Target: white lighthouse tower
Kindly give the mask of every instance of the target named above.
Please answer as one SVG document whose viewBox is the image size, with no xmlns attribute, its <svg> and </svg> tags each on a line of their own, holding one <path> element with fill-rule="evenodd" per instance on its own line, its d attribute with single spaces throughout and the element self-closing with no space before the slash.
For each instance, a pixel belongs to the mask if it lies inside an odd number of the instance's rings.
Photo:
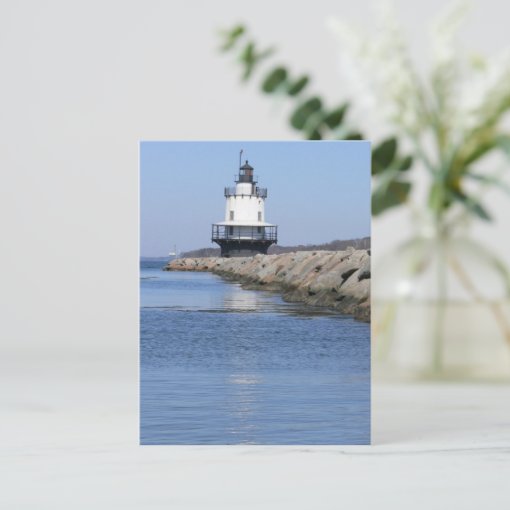
<svg viewBox="0 0 510 510">
<path fill-rule="evenodd" d="M 238 256 L 251 256 L 259 253 L 266 254 L 270 245 L 277 242 L 277 226 L 266 222 L 264 207 L 267 196 L 267 188 L 261 188 L 257 186 L 257 179 L 253 173 L 254 168 L 246 161 L 239 169 L 239 173 L 235 178 L 236 187 L 226 187 L 224 192 L 226 199 L 225 221 L 212 224 L 212 241 L 217 243 L 221 248 L 221 256 L 227 257 Z M 240 155 L 240 164 L 242 151 Z"/>
</svg>

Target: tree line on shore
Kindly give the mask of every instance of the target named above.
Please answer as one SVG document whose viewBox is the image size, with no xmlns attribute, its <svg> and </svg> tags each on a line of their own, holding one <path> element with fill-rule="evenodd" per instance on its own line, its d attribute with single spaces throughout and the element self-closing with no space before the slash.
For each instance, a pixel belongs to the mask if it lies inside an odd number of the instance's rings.
<svg viewBox="0 0 510 510">
<path fill-rule="evenodd" d="M 315 251 L 319 250 L 332 251 L 342 251 L 349 247 L 352 247 L 356 249 L 364 249 L 369 250 L 371 246 L 371 238 L 369 237 L 346 240 L 335 240 L 327 243 L 317 244 L 312 244 L 288 246 L 273 245 L 268 249 L 268 254 L 278 254 L 296 251 Z M 220 248 L 202 248 L 188 251 L 180 253 L 180 258 L 212 257 L 216 257 L 220 256 Z"/>
</svg>

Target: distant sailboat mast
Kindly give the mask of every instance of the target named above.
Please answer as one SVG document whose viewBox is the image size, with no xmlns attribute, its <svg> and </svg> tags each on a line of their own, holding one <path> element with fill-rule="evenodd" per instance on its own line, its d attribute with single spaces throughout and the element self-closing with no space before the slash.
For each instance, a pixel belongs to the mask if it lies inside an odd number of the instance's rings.
<svg viewBox="0 0 510 510">
<path fill-rule="evenodd" d="M 177 250 L 176 245 L 174 245 L 173 250 L 174 251 L 170 251 L 168 255 L 171 256 L 177 256 Z"/>
</svg>

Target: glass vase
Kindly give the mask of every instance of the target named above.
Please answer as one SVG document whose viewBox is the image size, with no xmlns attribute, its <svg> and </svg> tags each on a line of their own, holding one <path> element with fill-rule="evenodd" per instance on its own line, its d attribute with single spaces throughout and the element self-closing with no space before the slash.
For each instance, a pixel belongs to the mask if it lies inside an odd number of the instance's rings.
<svg viewBox="0 0 510 510">
<path fill-rule="evenodd" d="M 375 377 L 391 379 L 506 380 L 510 380 L 510 276 L 504 265 L 486 248 L 459 230 L 437 225 L 422 232 L 383 258 L 375 268 L 372 287 L 373 369 Z"/>
</svg>

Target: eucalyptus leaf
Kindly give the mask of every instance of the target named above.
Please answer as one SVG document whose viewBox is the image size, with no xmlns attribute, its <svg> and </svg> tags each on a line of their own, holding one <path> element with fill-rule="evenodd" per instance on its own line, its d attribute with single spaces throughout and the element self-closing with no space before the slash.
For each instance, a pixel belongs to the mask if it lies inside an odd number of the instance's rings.
<svg viewBox="0 0 510 510">
<path fill-rule="evenodd" d="M 358 132 L 349 132 L 344 138 L 344 140 L 351 140 L 353 141 L 358 140 L 362 140 L 364 139 L 362 134 Z"/>
<path fill-rule="evenodd" d="M 243 80 L 245 81 L 249 79 L 256 65 L 257 65 L 264 59 L 271 55 L 275 51 L 271 48 L 269 48 L 260 52 L 256 51 L 255 43 L 250 41 L 246 45 L 242 51 L 239 57 L 244 66 Z"/>
<path fill-rule="evenodd" d="M 303 103 L 299 105 L 297 109 L 293 113 L 290 119 L 291 124 L 294 128 L 298 130 L 302 130 L 305 126 L 310 116 L 318 111 L 322 108 L 322 101 L 317 97 L 312 97 Z"/>
<path fill-rule="evenodd" d="M 244 66 L 243 80 L 247 80 L 250 76 L 252 71 L 255 64 L 255 46 L 253 42 L 248 42 L 245 46 L 240 55 L 240 59 Z"/>
<path fill-rule="evenodd" d="M 310 140 L 320 140 L 322 139 L 322 135 L 319 129 L 317 128 L 315 128 L 313 129 L 307 133 L 307 139 Z"/>
<path fill-rule="evenodd" d="M 232 49 L 241 36 L 245 33 L 246 29 L 243 25 L 236 25 L 232 30 L 222 32 L 225 38 L 225 43 L 221 47 L 221 51 L 227 51 Z"/>
<path fill-rule="evenodd" d="M 400 171 L 406 171 L 410 169 L 412 165 L 413 161 L 413 156 L 409 155 L 405 157 L 398 163 L 397 168 Z"/>
<path fill-rule="evenodd" d="M 394 138 L 389 138 L 373 149 L 372 156 L 372 174 L 374 175 L 378 174 L 383 171 L 390 166 L 394 159 L 396 154 L 397 148 L 397 140 Z"/>
<path fill-rule="evenodd" d="M 392 180 L 389 182 L 382 182 L 376 187 L 372 194 L 372 214 L 376 216 L 393 207 L 403 204 L 408 198 L 411 188 L 411 182 L 396 180 Z"/>
<path fill-rule="evenodd" d="M 346 103 L 341 106 L 335 109 L 326 115 L 323 121 L 329 128 L 334 129 L 338 127 L 341 123 L 350 104 Z"/>
<path fill-rule="evenodd" d="M 287 70 L 282 67 L 277 67 L 268 74 L 264 80 L 262 84 L 262 90 L 266 93 L 271 93 L 273 92 L 286 81 L 287 77 Z"/>
<path fill-rule="evenodd" d="M 290 96 L 294 96 L 298 94 L 305 88 L 308 83 L 310 79 L 308 76 L 305 75 L 300 78 L 288 86 L 287 93 Z"/>
</svg>

